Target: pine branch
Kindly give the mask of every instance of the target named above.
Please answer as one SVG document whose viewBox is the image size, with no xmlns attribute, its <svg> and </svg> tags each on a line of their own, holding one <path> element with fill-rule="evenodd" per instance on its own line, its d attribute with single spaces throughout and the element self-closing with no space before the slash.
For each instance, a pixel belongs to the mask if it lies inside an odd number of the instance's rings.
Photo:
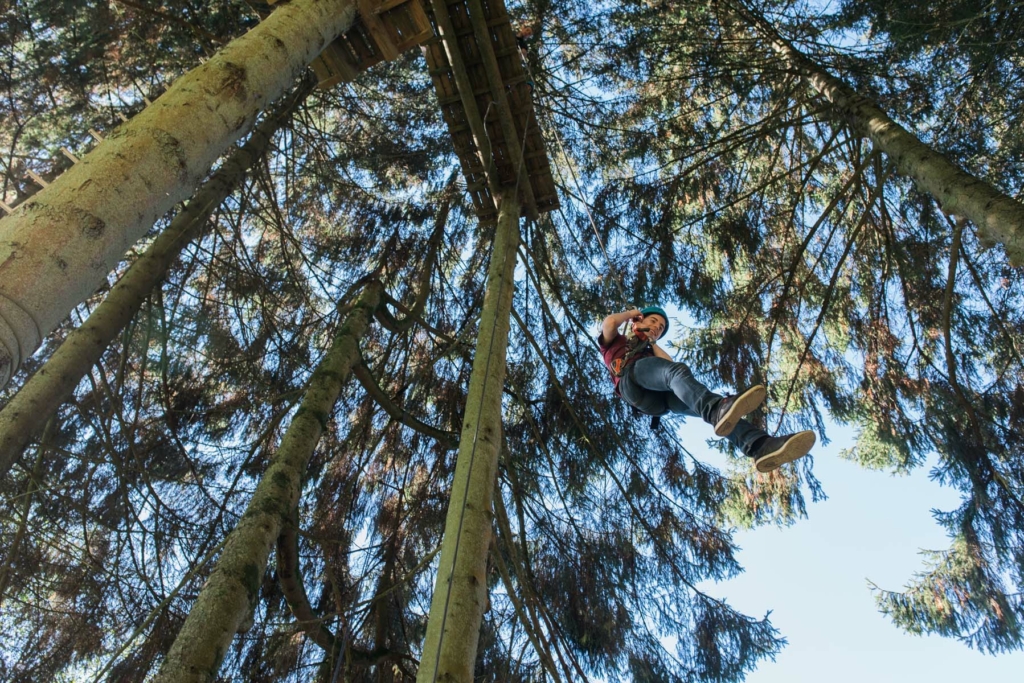
<svg viewBox="0 0 1024 683">
<path fill-rule="evenodd" d="M 331 661 L 339 655 L 340 641 L 325 625 L 323 618 L 317 616 L 309 602 L 299 564 L 298 537 L 299 520 L 298 515 L 298 505 L 292 511 L 290 521 L 282 526 L 281 533 L 277 540 L 277 574 L 280 587 L 299 628 L 307 634 L 309 638 L 328 654 Z"/>
<path fill-rule="evenodd" d="M 354 375 L 367 392 L 384 411 L 398 422 L 435 440 L 446 450 L 455 450 L 458 446 L 458 435 L 435 428 L 421 421 L 403 409 L 397 406 L 383 391 L 364 362 L 362 361 L 353 368 Z"/>
<path fill-rule="evenodd" d="M 214 34 L 179 17 L 164 11 L 152 8 L 131 0 L 111 0 L 126 7 L 127 7 L 149 15 L 157 17 L 169 22 L 177 24 L 193 31 L 199 36 L 203 37 L 219 45 L 224 45 L 227 41 Z"/>
<path fill-rule="evenodd" d="M 501 551 L 496 544 L 492 544 L 492 555 L 506 590 L 506 594 L 512 603 L 514 611 L 528 637 L 528 638 L 543 666 L 557 683 L 561 681 L 554 663 L 547 649 L 547 644 L 540 641 L 543 637 L 539 624 L 535 621 L 535 617 L 527 614 L 523 604 L 516 594 L 516 589 L 513 583 Z M 507 546 L 511 546 L 511 539 L 507 516 L 504 516 L 504 525 L 499 524 L 499 533 L 497 537 Z M 500 508 L 504 513 L 500 492 L 495 497 L 495 512 Z M 509 552 L 513 553 L 515 549 L 509 548 Z"/>
</svg>

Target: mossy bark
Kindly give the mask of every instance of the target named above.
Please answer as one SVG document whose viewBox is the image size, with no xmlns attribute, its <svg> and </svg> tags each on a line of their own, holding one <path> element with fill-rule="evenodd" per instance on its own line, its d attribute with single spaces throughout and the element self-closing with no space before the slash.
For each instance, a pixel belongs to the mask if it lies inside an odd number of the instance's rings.
<svg viewBox="0 0 1024 683">
<path fill-rule="evenodd" d="M 379 282 L 373 281 L 365 289 L 336 335 L 331 347 L 313 374 L 307 391 L 268 468 L 260 480 L 244 514 L 229 535 L 223 550 L 174 642 L 156 678 L 157 683 L 210 681 L 214 678 L 232 639 L 247 615 L 256 604 L 270 553 L 297 503 L 306 467 L 331 413 L 341 389 L 359 358 L 358 343 L 381 301 L 383 289 Z"/>
<path fill-rule="evenodd" d="M 92 293 L 129 249 L 158 218 L 191 194 L 218 157 L 251 126 L 258 112 L 295 82 L 298 76 L 332 39 L 351 26 L 355 13 L 354 0 L 296 0 L 280 7 L 254 29 L 228 44 L 206 63 L 177 80 L 165 94 L 117 130 L 59 178 L 0 222 L 0 386 L 4 386 L 20 365 L 72 309 Z"/>
<path fill-rule="evenodd" d="M 43 427 L 48 419 L 67 398 L 112 341 L 137 312 L 150 293 L 164 277 L 169 267 L 207 222 L 211 214 L 238 185 L 254 162 L 263 156 L 273 135 L 313 87 L 304 83 L 282 106 L 266 117 L 254 131 L 245 145 L 233 152 L 224 163 L 161 234 L 128 269 L 86 321 L 72 332 L 50 358 L 24 385 L 0 412 L 0 476 L 4 476 L 28 443 Z"/>
<path fill-rule="evenodd" d="M 934 197 L 946 213 L 965 217 L 975 225 L 981 238 L 989 243 L 1001 243 L 1013 265 L 1024 265 L 1024 205 L 982 180 L 966 172 L 945 156 L 931 148 L 888 116 L 882 109 L 841 80 L 830 74 L 763 23 L 754 19 L 756 23 L 771 36 L 773 48 L 804 76 L 816 90 L 831 102 L 835 109 L 857 132 L 868 138 L 893 161 L 899 173 L 910 177 L 921 191 Z"/>
<path fill-rule="evenodd" d="M 502 435 L 502 394 L 504 381 L 517 249 L 519 242 L 519 204 L 510 191 L 501 202 L 469 388 L 465 413 L 438 569 L 417 681 L 423 682 L 472 682 L 482 617 L 488 605 L 486 564 L 492 529 L 492 500 Z"/>
</svg>

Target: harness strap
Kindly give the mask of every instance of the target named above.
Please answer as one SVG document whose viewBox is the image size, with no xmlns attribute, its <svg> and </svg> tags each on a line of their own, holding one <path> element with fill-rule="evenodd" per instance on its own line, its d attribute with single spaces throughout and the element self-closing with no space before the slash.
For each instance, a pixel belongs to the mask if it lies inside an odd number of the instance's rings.
<svg viewBox="0 0 1024 683">
<path fill-rule="evenodd" d="M 626 354 L 612 362 L 611 373 L 617 377 L 622 377 L 627 367 L 637 356 L 645 351 L 650 347 L 651 343 L 648 339 L 634 338 L 630 340 Z M 659 416 L 651 416 L 650 429 L 659 429 L 661 420 Z M 631 406 L 634 418 L 639 418 L 647 415 L 643 413 L 635 406 Z"/>
<path fill-rule="evenodd" d="M 616 359 L 612 362 L 611 371 L 614 376 L 620 378 L 622 377 L 626 368 L 634 359 L 638 354 L 650 347 L 650 341 L 646 339 L 642 340 L 638 338 L 634 338 L 629 343 L 630 345 L 625 354 L 620 358 Z"/>
</svg>

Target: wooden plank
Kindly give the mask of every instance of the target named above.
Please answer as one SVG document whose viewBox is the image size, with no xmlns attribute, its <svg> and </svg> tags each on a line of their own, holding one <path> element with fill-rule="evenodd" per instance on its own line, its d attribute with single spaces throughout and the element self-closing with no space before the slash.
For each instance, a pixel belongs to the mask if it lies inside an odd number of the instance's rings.
<svg viewBox="0 0 1024 683">
<path fill-rule="evenodd" d="M 386 13 L 381 16 L 393 40 L 401 53 L 419 44 L 422 31 L 421 27 L 417 26 L 411 14 L 411 9 L 416 0 Z"/>
<path fill-rule="evenodd" d="M 405 42 L 410 43 L 409 48 L 428 40 L 434 37 L 433 29 L 420 0 L 412 0 L 405 6 L 412 24 L 418 31 L 415 35 L 408 38 Z"/>
<path fill-rule="evenodd" d="M 501 130 L 502 145 L 493 144 L 496 159 L 499 150 L 503 153 L 505 164 L 497 163 L 504 184 L 514 184 L 522 194 L 524 214 L 533 220 L 537 214 L 535 195 L 525 162 L 520 156 L 521 132 L 517 130 L 510 108 L 505 77 L 501 72 L 494 50 L 506 46 L 503 42 L 514 42 L 508 17 L 503 11 L 504 22 L 496 23 L 498 17 L 492 17 L 488 22 L 488 14 L 493 14 L 493 6 L 485 12 L 482 0 L 465 0 L 470 22 L 473 28 L 486 78 L 498 119 L 495 131 Z M 526 175 L 525 184 L 518 180 Z M 517 66 L 521 67 L 520 63 L 514 63 L 513 69 Z M 490 139 L 496 139 L 493 131 Z"/>
<path fill-rule="evenodd" d="M 26 174 L 35 182 L 39 185 L 44 188 L 50 184 L 47 181 L 33 171 L 26 169 Z"/>
<path fill-rule="evenodd" d="M 0 208 L 1 208 L 9 215 L 13 213 L 15 211 L 11 207 L 4 202 L 0 200 Z"/>
<path fill-rule="evenodd" d="M 330 44 L 312 63 L 320 88 L 328 88 L 342 81 L 352 81 L 362 71 L 382 61 L 395 59 L 405 50 L 427 42 L 436 40 L 431 23 L 419 0 L 355 0 L 359 14 L 351 29 Z"/>
<path fill-rule="evenodd" d="M 407 3 L 411 0 L 383 0 L 377 8 L 374 13 L 381 14 L 395 8 Z"/>
<path fill-rule="evenodd" d="M 338 44 L 334 41 L 321 53 L 320 57 L 336 78 L 347 81 L 351 81 L 355 79 L 358 72 L 346 58 L 344 46 Z"/>
<path fill-rule="evenodd" d="M 372 0 L 357 0 L 360 17 L 372 37 L 374 42 L 385 60 L 390 61 L 396 59 L 400 53 L 383 22 L 376 12 L 376 3 Z"/>
<path fill-rule="evenodd" d="M 353 29 L 340 38 L 336 43 L 339 49 L 339 57 L 347 62 L 354 72 L 359 73 L 384 60 L 384 56 L 374 36 L 361 20 L 354 25 Z"/>
<path fill-rule="evenodd" d="M 325 90 L 330 88 L 343 81 L 341 75 L 337 73 L 328 65 L 324 59 L 318 56 L 311 64 L 318 81 L 318 87 Z"/>
<path fill-rule="evenodd" d="M 61 147 L 60 150 L 64 155 L 74 163 L 78 163 L 79 159 L 66 147 Z"/>
<path fill-rule="evenodd" d="M 516 166 L 520 165 L 528 180 L 519 186 L 528 205 L 532 189 L 536 210 L 548 211 L 559 204 L 545 144 L 539 130 L 531 92 L 525 83 L 528 78 L 504 2 L 499 0 L 429 0 L 439 33 L 423 40 L 428 69 L 441 107 L 441 112 L 460 162 L 475 212 L 482 223 L 493 221 L 496 214 L 491 183 L 510 185 L 516 182 Z M 468 106 L 489 118 L 482 122 L 485 134 L 483 139 L 490 152 L 483 160 L 471 129 L 467 130 L 466 110 Z M 457 56 L 463 67 L 465 83 L 455 88 L 450 60 Z M 391 18 L 391 26 L 402 40 L 409 30 L 406 16 Z M 490 170 L 483 175 L 482 160 Z M 415 4 L 401 6 L 413 12 Z M 459 97 L 459 91 L 472 94 L 468 97 Z M 443 41 L 456 56 L 447 53 Z"/>
<path fill-rule="evenodd" d="M 443 105 L 447 105 L 457 103 L 461 101 L 461 97 L 458 93 L 454 95 L 448 96 L 443 98 L 439 98 L 439 102 Z M 473 95 L 479 98 L 479 97 L 490 93 L 489 87 L 483 86 L 478 86 L 473 90 Z"/>
<path fill-rule="evenodd" d="M 105 139 L 101 134 L 91 127 L 88 132 L 97 142 L 101 142 Z"/>
</svg>

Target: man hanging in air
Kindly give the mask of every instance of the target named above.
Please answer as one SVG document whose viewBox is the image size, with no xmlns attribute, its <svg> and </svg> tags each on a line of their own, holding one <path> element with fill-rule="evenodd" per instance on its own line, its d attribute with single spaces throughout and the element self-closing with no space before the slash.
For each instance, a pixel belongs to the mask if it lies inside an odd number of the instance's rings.
<svg viewBox="0 0 1024 683">
<path fill-rule="evenodd" d="M 773 437 L 741 418 L 761 405 L 766 393 L 763 385 L 757 385 L 737 394 L 723 397 L 712 392 L 695 378 L 686 364 L 674 361 L 656 342 L 668 329 L 668 316 L 661 307 L 651 306 L 640 310 L 634 309 L 610 315 L 604 319 L 598 342 L 605 363 L 611 373 L 618 394 L 641 413 L 657 417 L 670 413 L 696 416 L 713 425 L 715 434 L 726 438 L 747 456 L 753 458 L 757 471 L 768 472 L 806 455 L 815 444 L 815 435 L 811 430 Z M 621 335 L 617 329 L 625 322 L 631 322 L 631 335 Z"/>
</svg>

